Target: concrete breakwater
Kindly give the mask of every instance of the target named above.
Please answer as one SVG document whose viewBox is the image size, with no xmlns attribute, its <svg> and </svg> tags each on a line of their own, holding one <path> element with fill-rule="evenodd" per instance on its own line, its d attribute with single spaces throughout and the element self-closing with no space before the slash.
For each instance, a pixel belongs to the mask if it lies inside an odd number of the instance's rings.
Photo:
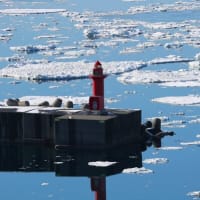
<svg viewBox="0 0 200 200">
<path fill-rule="evenodd" d="M 119 110 L 111 109 L 102 111 L 80 110 L 58 107 L 25 106 L 0 106 L 0 141 L 9 142 L 18 142 L 23 143 L 32 142 L 42 142 L 54 145 L 62 146 L 85 147 L 108 147 L 126 143 L 131 141 L 136 143 L 141 140 L 141 110 Z"/>
</svg>

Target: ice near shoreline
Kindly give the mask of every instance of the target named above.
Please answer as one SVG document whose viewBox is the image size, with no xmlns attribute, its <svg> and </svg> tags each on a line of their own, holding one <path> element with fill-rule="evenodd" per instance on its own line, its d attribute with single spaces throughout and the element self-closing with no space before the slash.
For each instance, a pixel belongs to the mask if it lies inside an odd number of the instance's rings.
<svg viewBox="0 0 200 200">
<path fill-rule="evenodd" d="M 192 70 L 188 69 L 172 71 L 160 71 L 142 70 L 142 68 L 147 67 L 151 65 L 165 64 L 169 62 L 190 62 L 191 59 L 182 58 L 172 55 L 165 58 L 157 58 L 147 62 L 135 61 L 103 62 L 104 73 L 108 75 L 117 74 L 117 80 L 123 83 L 128 84 L 146 84 L 153 83 L 158 84 L 162 86 L 169 87 L 200 87 L 200 70 L 196 69 Z M 28 62 L 12 66 L 12 65 L 5 68 L 0 69 L 0 77 L 12 77 L 18 79 L 23 79 L 39 81 L 53 81 L 79 79 L 84 78 L 88 78 L 89 73 L 90 74 L 93 67 L 94 63 L 85 62 L 81 61 L 77 62 L 50 62 L 43 60 L 45 61 L 38 61 Z M 180 97 L 173 96 L 167 97 L 163 97 L 152 99 L 152 101 L 162 103 L 166 103 L 180 105 L 200 105 L 200 96 L 196 95 L 189 95 L 185 96 L 178 96 Z M 198 61 L 199 57 L 198 53 L 193 60 Z"/>
<path fill-rule="evenodd" d="M 161 46 L 166 49 L 179 49 L 186 45 L 195 47 L 199 47 L 198 39 L 199 37 L 198 20 L 190 20 L 178 22 L 151 22 L 126 19 L 105 20 L 104 17 L 109 16 L 117 16 L 134 15 L 144 13 L 164 12 L 192 10 L 198 10 L 200 6 L 199 2 L 177 2 L 170 4 L 151 4 L 148 6 L 141 6 L 131 7 L 127 10 L 122 11 L 98 12 L 87 11 L 83 12 L 72 12 L 65 9 L 1 9 L 0 13 L 4 15 L 26 15 L 56 13 L 64 17 L 68 17 L 74 24 L 75 28 L 81 30 L 85 39 L 76 42 L 77 44 L 72 49 L 65 47 L 59 48 L 53 41 L 47 45 L 37 45 L 11 46 L 10 50 L 19 53 L 24 53 L 29 54 L 38 53 L 45 56 L 53 56 L 58 60 L 76 58 L 84 56 L 96 55 L 96 48 L 111 46 L 118 46 L 121 44 L 129 42 L 136 42 L 135 46 L 120 49 L 118 54 L 127 54 L 141 52 L 147 49 Z M 159 72 L 157 77 L 153 75 L 154 72 L 146 72 L 148 77 L 144 77 L 136 80 L 129 77 L 142 76 L 136 72 L 129 72 L 142 67 L 157 64 L 162 64 L 184 62 L 188 62 L 191 69 L 198 69 L 199 63 L 199 55 L 197 54 L 195 58 L 186 58 L 174 55 L 159 58 L 155 58 L 149 61 L 124 61 L 103 63 L 105 66 L 105 73 L 110 74 L 124 73 L 117 79 L 123 83 L 161 83 L 168 87 L 173 85 L 172 79 L 176 80 L 181 75 L 187 76 L 188 79 L 180 79 L 178 83 L 175 80 L 174 85 L 182 87 L 193 86 L 199 86 L 199 80 L 196 81 L 196 77 L 200 74 L 193 74 L 187 71 L 180 74 L 176 71 L 170 81 L 165 78 L 170 74 Z M 20 67 L 20 61 L 5 68 L 0 70 L 0 76 L 26 79 L 31 80 L 70 80 L 76 78 L 85 78 L 90 72 L 89 68 L 92 64 L 79 61 L 66 63 L 58 62 L 50 62 L 44 65 L 41 63 L 36 65 L 28 61 L 23 61 Z M 36 39 L 46 38 L 48 43 L 52 37 L 52 35 L 40 35 L 33 38 Z M 57 34 L 53 35 L 54 41 L 64 36 Z M 41 28 L 48 27 L 48 23 L 44 23 L 37 25 Z M 139 42 L 141 36 L 145 38 L 145 42 Z M 2 35 L 2 39 L 7 38 L 8 33 Z M 9 30 L 12 38 L 12 27 Z M 13 57 L 6 59 L 11 61 Z M 6 29 L 1 30 L 5 32 Z M 161 77 L 161 81 L 158 77 Z"/>
<path fill-rule="evenodd" d="M 53 31 L 53 34 L 37 35 L 33 39 L 38 41 L 41 40 L 46 40 L 46 44 L 39 44 L 35 45 L 31 44 L 20 46 L 11 46 L 10 50 L 18 54 L 8 57 L 1 57 L 0 61 L 9 61 L 9 65 L 0 69 L 0 77 L 9 77 L 17 79 L 21 79 L 39 81 L 52 81 L 69 80 L 87 78 L 90 73 L 93 66 L 93 62 L 85 60 L 81 61 L 79 57 L 86 57 L 96 55 L 98 49 L 102 47 L 116 47 L 122 45 L 118 52 L 120 54 L 135 54 L 160 47 L 165 51 L 181 49 L 187 46 L 194 48 L 199 48 L 199 37 L 200 33 L 198 27 L 199 19 L 192 19 L 177 22 L 175 21 L 157 21 L 153 22 L 120 18 L 105 20 L 105 17 L 128 16 L 147 13 L 180 12 L 189 10 L 194 11 L 198 10 L 200 6 L 198 1 L 180 2 L 131 6 L 126 10 L 103 12 L 84 11 L 80 12 L 69 11 L 65 9 L 19 9 L 15 8 L 7 9 L 1 9 L 0 12 L 3 15 L 41 15 L 53 13 L 68 18 L 74 23 L 74 27 L 82 32 L 84 39 L 75 42 L 73 46 L 64 46 L 60 47 L 59 45 L 64 37 L 62 34 L 54 34 L 59 28 L 55 26 L 51 27 L 45 22 L 32 26 L 33 30 L 46 29 Z M 158 84 L 162 87 L 200 87 L 200 52 L 193 57 L 189 58 L 169 54 L 163 57 L 155 57 L 150 60 L 114 61 L 110 61 L 102 62 L 104 68 L 104 72 L 108 75 L 117 74 L 117 80 L 124 84 Z M 160 103 L 167 102 L 171 104 L 182 105 L 199 105 L 199 96 L 194 94 L 192 99 L 190 94 L 179 97 L 174 96 L 157 98 L 152 100 Z M 148 70 L 149 66 L 169 64 L 170 63 L 180 63 L 184 63 L 188 66 L 184 69 L 174 70 Z M 12 39 L 15 31 L 15 27 L 1 28 L 0 39 L 6 41 Z M 36 60 L 27 59 L 28 54 L 36 54 L 46 56 L 46 59 Z M 55 60 L 63 60 L 77 58 L 79 61 L 71 62 L 58 62 Z M 135 44 L 131 47 L 123 47 L 123 43 Z M 54 62 L 50 61 L 47 57 L 55 57 Z M 142 36 L 145 40 L 143 42 L 139 41 Z M 133 3 L 138 1 L 123 1 Z M 146 70 L 142 70 L 145 66 Z"/>
</svg>

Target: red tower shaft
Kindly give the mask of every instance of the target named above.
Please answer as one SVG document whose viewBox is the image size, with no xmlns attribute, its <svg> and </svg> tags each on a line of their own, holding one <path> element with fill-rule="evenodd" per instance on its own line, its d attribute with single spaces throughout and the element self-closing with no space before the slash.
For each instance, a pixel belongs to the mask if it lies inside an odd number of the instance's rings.
<svg viewBox="0 0 200 200">
<path fill-rule="evenodd" d="M 93 80 L 92 85 L 92 93 L 93 91 L 92 95 L 95 96 L 100 96 L 104 97 L 104 82 L 105 74 L 102 78 L 102 76 L 98 76 L 92 75 L 89 77 Z"/>
<path fill-rule="evenodd" d="M 89 103 L 89 108 L 92 110 L 103 110 L 104 108 L 104 78 L 107 76 L 103 74 L 103 69 L 101 63 L 98 61 L 97 61 L 94 66 L 93 70 L 93 74 L 89 76 L 92 80 L 92 96 L 90 96 Z"/>
</svg>

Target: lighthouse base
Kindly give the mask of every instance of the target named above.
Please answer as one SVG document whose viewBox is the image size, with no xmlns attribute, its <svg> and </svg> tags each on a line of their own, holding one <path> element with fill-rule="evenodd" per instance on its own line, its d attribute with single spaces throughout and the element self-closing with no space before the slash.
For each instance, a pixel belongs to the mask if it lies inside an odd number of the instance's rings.
<svg viewBox="0 0 200 200">
<path fill-rule="evenodd" d="M 56 118 L 55 123 L 55 143 L 57 147 L 67 146 L 76 147 L 104 148 L 111 147 L 123 144 L 132 143 L 140 143 L 142 138 L 141 133 L 141 110 L 116 110 L 106 110 L 107 114 L 103 115 L 93 112 L 88 113 L 82 112 L 77 114 L 69 115 L 69 114 Z"/>
</svg>

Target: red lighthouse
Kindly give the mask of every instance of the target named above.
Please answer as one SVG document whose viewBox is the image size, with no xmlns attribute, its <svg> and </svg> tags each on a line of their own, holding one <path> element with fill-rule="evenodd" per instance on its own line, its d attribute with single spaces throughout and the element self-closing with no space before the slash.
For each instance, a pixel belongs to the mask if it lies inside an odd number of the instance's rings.
<svg viewBox="0 0 200 200">
<path fill-rule="evenodd" d="M 89 106 L 90 110 L 103 110 L 104 108 L 104 78 L 107 76 L 103 74 L 103 69 L 101 63 L 98 61 L 97 61 L 94 66 L 93 70 L 93 74 L 91 75 L 90 76 L 93 82 L 92 83 L 92 88 L 93 93 L 91 97 L 90 95 L 89 102 Z"/>
</svg>

